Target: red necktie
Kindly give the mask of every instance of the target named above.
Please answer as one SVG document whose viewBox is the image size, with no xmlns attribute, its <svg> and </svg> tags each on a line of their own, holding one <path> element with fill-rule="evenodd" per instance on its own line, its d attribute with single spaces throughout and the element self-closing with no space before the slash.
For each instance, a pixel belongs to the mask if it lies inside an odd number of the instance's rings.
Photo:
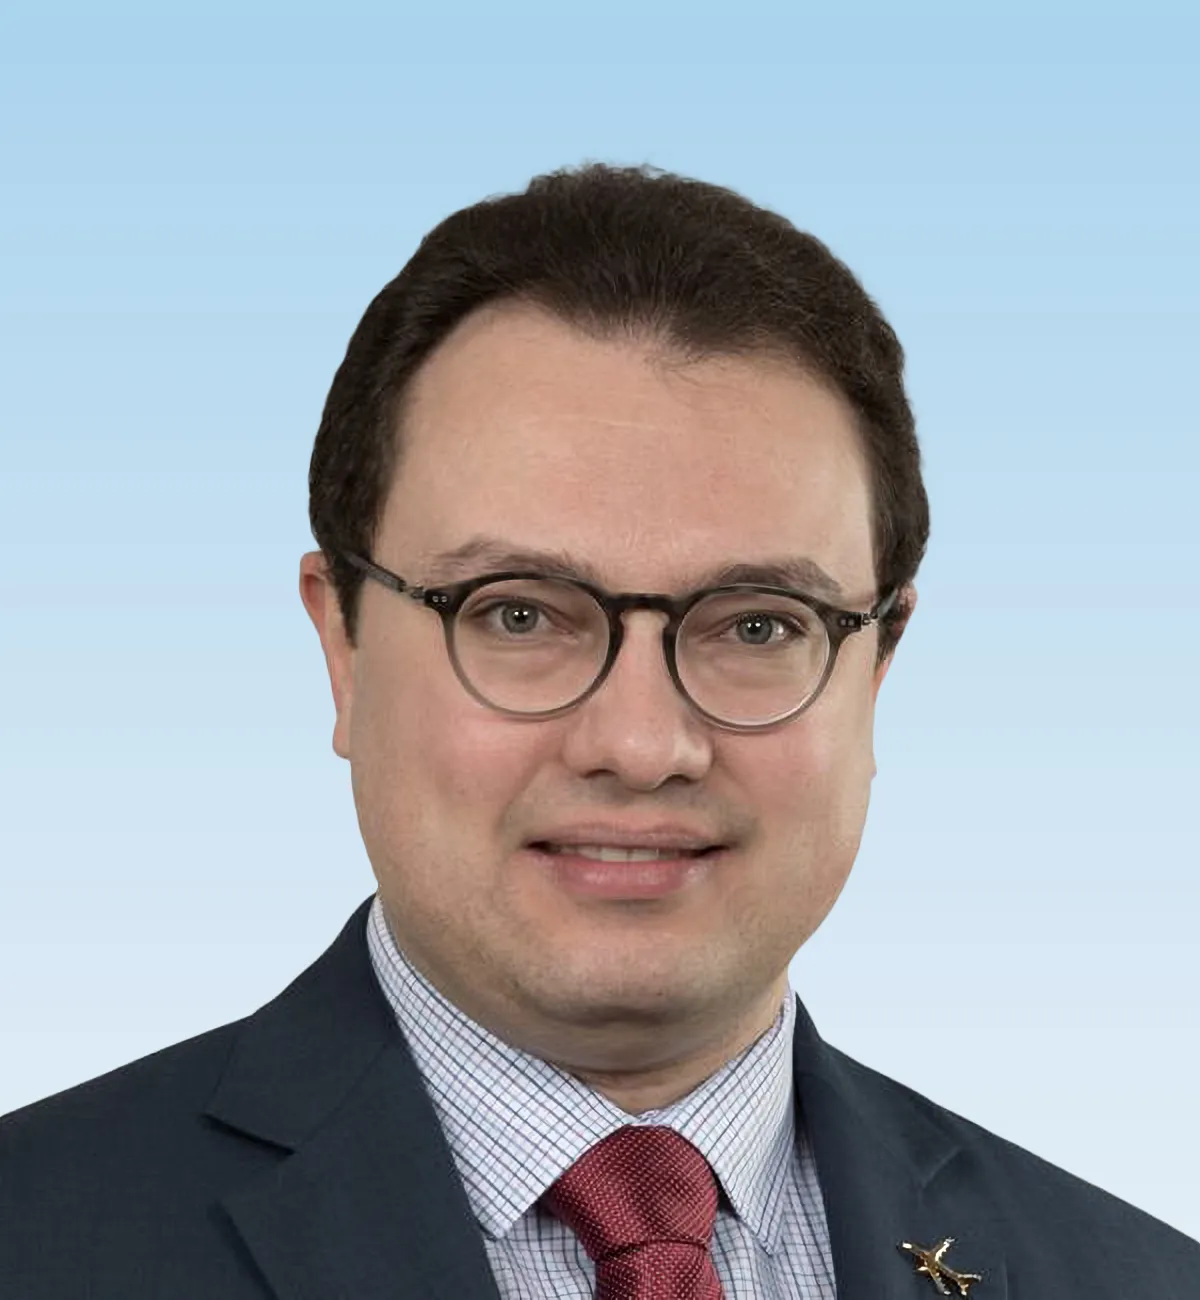
<svg viewBox="0 0 1200 1300">
<path fill-rule="evenodd" d="M 669 1128 L 654 1126 L 626 1126 L 592 1147 L 551 1186 L 542 1199 L 548 1208 L 574 1231 L 596 1266 L 596 1300 L 722 1300 L 723 1292 L 708 1249 L 717 1211 L 717 1184 L 707 1161 L 693 1145 Z"/>
</svg>

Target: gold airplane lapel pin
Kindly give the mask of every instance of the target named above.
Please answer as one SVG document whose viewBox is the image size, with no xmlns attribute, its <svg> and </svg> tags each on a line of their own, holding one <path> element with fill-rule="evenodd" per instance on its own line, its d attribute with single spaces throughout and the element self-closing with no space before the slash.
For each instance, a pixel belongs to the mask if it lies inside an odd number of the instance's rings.
<svg viewBox="0 0 1200 1300">
<path fill-rule="evenodd" d="M 910 1252 L 917 1260 L 916 1272 L 928 1275 L 940 1294 L 951 1295 L 951 1288 L 945 1283 L 950 1282 L 957 1286 L 959 1296 L 967 1297 L 971 1283 L 982 1281 L 982 1274 L 958 1272 L 942 1261 L 943 1257 L 955 1239 L 947 1236 L 938 1246 L 927 1248 L 904 1242 L 898 1244 L 899 1249 Z"/>
</svg>

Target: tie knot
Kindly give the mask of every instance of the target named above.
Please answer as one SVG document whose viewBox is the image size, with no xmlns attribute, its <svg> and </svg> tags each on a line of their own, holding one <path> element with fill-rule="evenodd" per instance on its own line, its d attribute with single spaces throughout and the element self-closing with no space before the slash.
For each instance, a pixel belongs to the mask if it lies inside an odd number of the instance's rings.
<svg viewBox="0 0 1200 1300">
<path fill-rule="evenodd" d="M 703 1155 L 687 1140 L 669 1128 L 658 1126 L 625 1126 L 593 1146 L 555 1182 L 543 1197 L 548 1208 L 574 1231 L 590 1257 L 598 1263 L 608 1257 L 653 1243 L 676 1242 L 707 1251 L 715 1222 L 718 1196 L 715 1176 Z"/>
</svg>

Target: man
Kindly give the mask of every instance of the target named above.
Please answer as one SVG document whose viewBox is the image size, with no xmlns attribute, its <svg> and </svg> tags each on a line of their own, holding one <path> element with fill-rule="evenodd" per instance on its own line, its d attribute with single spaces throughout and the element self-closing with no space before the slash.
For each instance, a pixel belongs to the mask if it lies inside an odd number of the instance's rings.
<svg viewBox="0 0 1200 1300">
<path fill-rule="evenodd" d="M 874 704 L 909 616 L 929 521 L 897 339 L 852 275 L 817 241 L 727 191 L 666 175 L 596 166 L 539 178 L 527 190 L 448 217 L 369 307 L 333 383 L 311 461 L 311 519 L 320 550 L 301 560 L 301 596 L 321 639 L 335 702 L 334 750 L 349 761 L 362 835 L 379 887 L 317 964 L 259 1013 L 8 1117 L 0 1127 L 0 1295 L 6 1300 L 264 1300 L 578 1297 L 803 1297 L 807 1300 L 1200 1296 L 1200 1248 L 1176 1232 L 858 1065 L 823 1043 L 786 983 L 789 960 L 829 912 L 854 861 L 869 801 Z"/>
</svg>

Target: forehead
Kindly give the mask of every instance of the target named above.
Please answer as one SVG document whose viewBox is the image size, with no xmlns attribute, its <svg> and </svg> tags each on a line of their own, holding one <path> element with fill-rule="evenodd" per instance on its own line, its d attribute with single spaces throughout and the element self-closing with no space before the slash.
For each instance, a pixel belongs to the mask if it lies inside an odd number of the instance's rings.
<svg viewBox="0 0 1200 1300">
<path fill-rule="evenodd" d="M 522 547 L 578 555 L 613 585 L 667 590 L 686 587 L 696 572 L 724 562 L 800 555 L 820 565 L 847 591 L 873 592 L 869 480 L 852 414 L 844 400 L 794 365 L 765 355 L 713 357 L 687 364 L 647 338 L 596 339 L 531 306 L 506 304 L 477 312 L 459 326 L 417 373 L 405 404 L 399 467 L 381 523 L 377 556 L 403 564 L 425 581 L 424 566 L 479 534 L 500 538 Z"/>
</svg>

